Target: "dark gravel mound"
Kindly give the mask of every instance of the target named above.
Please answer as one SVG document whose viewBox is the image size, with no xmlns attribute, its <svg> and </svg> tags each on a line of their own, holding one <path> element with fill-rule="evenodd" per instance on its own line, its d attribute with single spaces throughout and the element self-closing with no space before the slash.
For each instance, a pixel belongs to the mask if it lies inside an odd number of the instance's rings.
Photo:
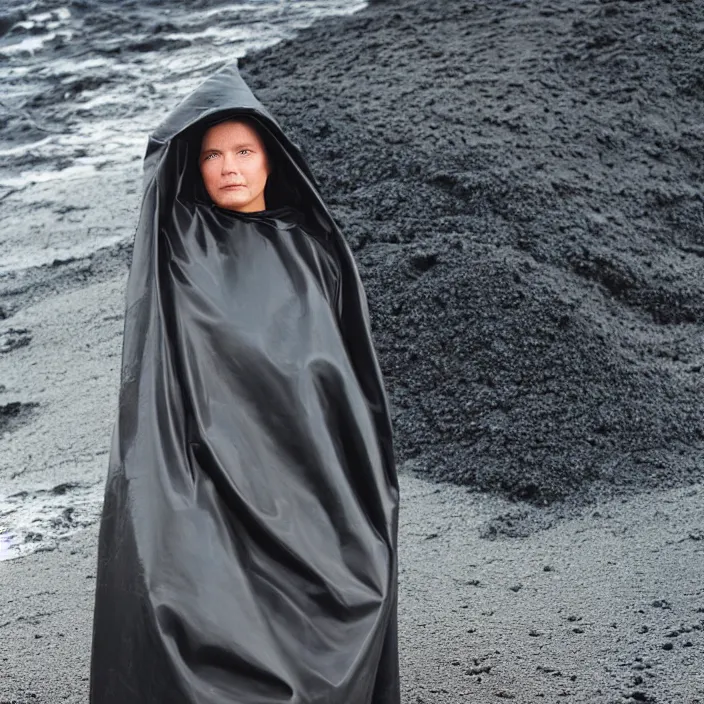
<svg viewBox="0 0 704 704">
<path fill-rule="evenodd" d="M 568 496 L 587 497 L 591 488 L 641 489 L 698 480 L 704 476 L 704 384 L 704 203 L 701 187 L 704 171 L 704 5 L 696 2 L 624 1 L 576 3 L 570 0 L 480 3 L 464 1 L 394 0 L 375 4 L 346 20 L 350 32 L 364 35 L 364 51 L 322 21 L 287 46 L 273 48 L 241 62 L 242 72 L 259 96 L 297 137 L 357 255 L 369 295 L 375 336 L 395 413 L 399 457 L 434 477 L 541 503 Z"/>
</svg>

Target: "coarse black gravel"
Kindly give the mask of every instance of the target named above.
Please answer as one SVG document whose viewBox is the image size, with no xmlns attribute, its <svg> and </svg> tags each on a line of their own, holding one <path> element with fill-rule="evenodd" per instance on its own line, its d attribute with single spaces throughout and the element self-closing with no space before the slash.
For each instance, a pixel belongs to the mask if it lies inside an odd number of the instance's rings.
<svg viewBox="0 0 704 704">
<path fill-rule="evenodd" d="M 587 499 L 599 490 L 631 491 L 695 482 L 703 477 L 704 203 L 701 186 L 704 169 L 704 5 L 698 2 L 529 0 L 518 2 L 388 0 L 345 20 L 352 43 L 340 31 L 329 35 L 327 20 L 313 26 L 296 40 L 240 61 L 244 79 L 300 143 L 357 257 L 370 300 L 373 328 L 394 411 L 398 457 L 427 475 L 543 505 L 560 498 Z"/>
</svg>

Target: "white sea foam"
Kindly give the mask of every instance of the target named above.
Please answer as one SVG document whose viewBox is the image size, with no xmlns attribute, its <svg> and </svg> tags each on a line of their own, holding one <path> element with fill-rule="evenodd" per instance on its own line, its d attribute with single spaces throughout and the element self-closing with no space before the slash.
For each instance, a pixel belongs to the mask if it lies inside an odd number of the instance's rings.
<svg viewBox="0 0 704 704">
<path fill-rule="evenodd" d="M 43 35 L 27 37 L 16 43 L 6 45 L 0 47 L 0 53 L 9 56 L 13 54 L 19 54 L 24 52 L 32 54 L 41 49 L 45 43 L 52 40 L 56 37 L 56 33 L 52 32 Z"/>
<path fill-rule="evenodd" d="M 65 181 L 80 178 L 85 178 L 95 172 L 95 167 L 90 165 L 73 165 L 61 170 L 51 171 L 26 171 L 22 172 L 16 177 L 0 177 L 0 186 L 12 189 L 18 189 L 34 183 L 44 183 L 48 181 L 59 180 Z"/>
<path fill-rule="evenodd" d="M 100 485 L 76 484 L 68 485 L 65 490 L 61 487 L 27 490 L 8 496 L 0 496 L 0 562 L 28 555 L 39 549 L 54 549 L 58 542 L 66 539 L 84 527 L 94 523 L 98 517 L 102 488 L 102 481 Z"/>
<path fill-rule="evenodd" d="M 27 154 L 27 152 L 51 142 L 52 138 L 50 135 L 45 138 L 29 144 L 24 144 L 17 146 L 0 150 L 0 157 L 4 157 Z"/>
</svg>

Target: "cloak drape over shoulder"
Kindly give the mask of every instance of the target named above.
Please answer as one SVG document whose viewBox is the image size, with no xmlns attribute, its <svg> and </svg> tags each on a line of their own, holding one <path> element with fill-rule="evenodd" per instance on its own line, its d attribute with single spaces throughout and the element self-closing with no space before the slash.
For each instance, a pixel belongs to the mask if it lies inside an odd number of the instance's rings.
<svg viewBox="0 0 704 704">
<path fill-rule="evenodd" d="M 112 440 L 100 534 L 90 682 L 91 704 L 399 704 L 396 606 L 398 491 L 388 403 L 371 336 L 366 298 L 351 251 L 326 206 L 302 154 L 230 65 L 213 76 L 177 107 L 150 137 L 145 160 L 144 194 L 127 285 L 119 409 Z M 196 166 L 199 136 L 208 124 L 230 117 L 247 116 L 255 122 L 275 163 L 265 209 L 251 214 L 222 210 L 204 197 Z"/>
</svg>

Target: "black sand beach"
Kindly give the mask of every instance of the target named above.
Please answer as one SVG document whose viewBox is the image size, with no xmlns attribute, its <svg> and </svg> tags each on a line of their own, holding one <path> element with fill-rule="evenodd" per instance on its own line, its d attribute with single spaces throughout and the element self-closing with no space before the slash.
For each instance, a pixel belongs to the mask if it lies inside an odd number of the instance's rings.
<svg viewBox="0 0 704 704">
<path fill-rule="evenodd" d="M 704 436 L 702 393 L 702 332 L 704 324 L 704 234 L 702 120 L 704 42 L 700 30 L 704 9 L 694 2 L 540 2 L 490 3 L 384 2 L 349 21 L 350 31 L 364 36 L 363 47 L 343 36 L 338 41 L 319 28 L 320 42 L 295 43 L 283 50 L 274 49 L 243 65 L 260 93 L 299 135 L 356 249 L 374 305 L 374 324 L 395 407 L 400 454 L 429 475 L 539 503 L 585 491 L 591 482 L 629 490 L 688 482 L 702 477 Z M 276 80 L 282 70 L 291 77 L 284 87 Z"/>
<path fill-rule="evenodd" d="M 604 1 L 457 2 L 388 0 L 346 18 L 324 19 L 295 38 L 240 60 L 244 80 L 299 142 L 356 254 L 369 299 L 373 330 L 393 409 L 402 489 L 400 612 L 404 704 L 490 702 L 704 702 L 704 532 L 704 383 L 704 141 L 704 7 L 700 2 Z M 19 496 L 40 479 L 58 489 L 47 505 L 69 524 L 79 520 L 89 526 L 40 552 L 0 565 L 0 702 L 85 702 L 96 537 L 95 510 L 81 504 L 86 493 L 101 485 L 116 405 L 124 277 L 131 250 L 123 244 L 28 272 L 22 279 L 0 276 L 0 429 L 2 486 Z M 136 164 L 119 172 L 108 212 L 118 229 L 137 217 L 139 172 Z M 105 211 L 78 209 L 89 184 L 77 189 L 62 227 L 106 227 Z M 25 223 L 34 216 L 28 198 L 20 192 L 3 197 L 1 222 Z"/>
</svg>

